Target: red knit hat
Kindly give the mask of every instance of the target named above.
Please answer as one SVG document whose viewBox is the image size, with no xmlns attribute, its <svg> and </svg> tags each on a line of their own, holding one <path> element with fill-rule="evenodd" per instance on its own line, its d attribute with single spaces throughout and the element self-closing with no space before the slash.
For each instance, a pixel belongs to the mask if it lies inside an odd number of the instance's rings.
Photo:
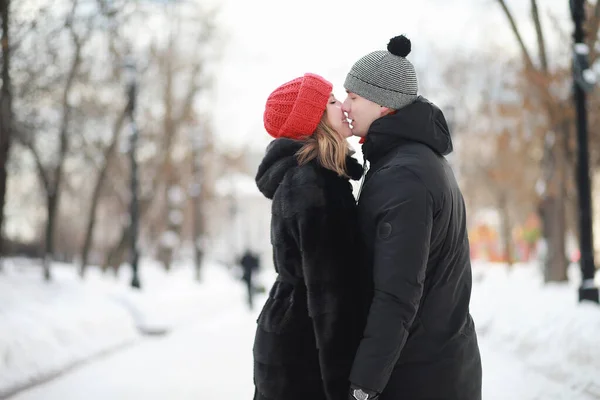
<svg viewBox="0 0 600 400">
<path fill-rule="evenodd" d="M 283 137 L 294 139 L 300 139 L 313 134 L 325 111 L 333 87 L 331 83 L 316 74 L 307 73 L 302 77 L 297 78 L 282 85 L 270 94 L 267 100 L 263 118 L 265 128 L 270 135 L 276 138 Z"/>
</svg>

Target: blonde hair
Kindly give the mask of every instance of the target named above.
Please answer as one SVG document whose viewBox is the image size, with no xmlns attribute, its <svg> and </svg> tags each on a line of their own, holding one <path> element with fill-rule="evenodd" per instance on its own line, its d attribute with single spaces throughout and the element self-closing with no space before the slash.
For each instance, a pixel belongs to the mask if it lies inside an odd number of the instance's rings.
<svg viewBox="0 0 600 400">
<path fill-rule="evenodd" d="M 348 177 L 346 166 L 346 158 L 351 152 L 348 142 L 325 122 L 326 114 L 325 113 L 312 136 L 305 139 L 305 144 L 296 154 L 299 164 L 303 165 L 316 158 L 320 165 L 332 171 L 336 172 L 339 176 Z"/>
</svg>

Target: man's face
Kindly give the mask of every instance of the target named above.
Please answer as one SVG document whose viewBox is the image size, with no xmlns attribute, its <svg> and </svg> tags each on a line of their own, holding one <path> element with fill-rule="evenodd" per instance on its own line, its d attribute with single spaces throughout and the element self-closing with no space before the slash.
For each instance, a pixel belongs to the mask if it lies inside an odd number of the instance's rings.
<svg viewBox="0 0 600 400">
<path fill-rule="evenodd" d="M 390 110 L 387 108 L 379 105 L 352 92 L 347 92 L 347 97 L 344 102 L 342 109 L 348 116 L 351 121 L 352 129 L 352 133 L 354 136 L 365 137 L 372 122 L 386 114 Z"/>
</svg>

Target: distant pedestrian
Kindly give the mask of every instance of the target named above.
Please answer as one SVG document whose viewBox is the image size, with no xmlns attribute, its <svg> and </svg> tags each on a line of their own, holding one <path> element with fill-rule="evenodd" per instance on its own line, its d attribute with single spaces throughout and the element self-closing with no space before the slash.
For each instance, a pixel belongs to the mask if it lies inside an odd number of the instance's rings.
<svg viewBox="0 0 600 400">
<path fill-rule="evenodd" d="M 249 250 L 246 250 L 240 261 L 241 266 L 243 271 L 242 280 L 246 283 L 247 289 L 247 299 L 248 305 L 251 310 L 253 309 L 253 298 L 256 291 L 255 287 L 253 283 L 253 275 L 258 271 L 260 264 L 260 260 L 258 256 Z"/>
</svg>

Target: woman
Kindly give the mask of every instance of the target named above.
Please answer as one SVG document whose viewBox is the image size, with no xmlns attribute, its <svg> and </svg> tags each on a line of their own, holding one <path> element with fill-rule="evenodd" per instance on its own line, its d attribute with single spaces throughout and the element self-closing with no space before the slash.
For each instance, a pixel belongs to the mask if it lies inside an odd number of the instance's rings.
<svg viewBox="0 0 600 400">
<path fill-rule="evenodd" d="M 258 326 L 254 346 L 254 364 L 255 400 L 346 400 L 349 388 L 348 377 L 364 323 L 364 278 L 360 269 L 355 201 L 349 179 L 360 179 L 363 169 L 352 156 L 346 138 L 352 135 L 339 101 L 331 94 L 332 84 L 315 74 L 306 74 L 277 88 L 268 98 L 264 115 L 264 124 L 268 133 L 277 139 L 270 144 L 257 173 L 256 182 L 261 192 L 272 201 L 271 239 L 277 278 L 257 322 Z"/>
</svg>

